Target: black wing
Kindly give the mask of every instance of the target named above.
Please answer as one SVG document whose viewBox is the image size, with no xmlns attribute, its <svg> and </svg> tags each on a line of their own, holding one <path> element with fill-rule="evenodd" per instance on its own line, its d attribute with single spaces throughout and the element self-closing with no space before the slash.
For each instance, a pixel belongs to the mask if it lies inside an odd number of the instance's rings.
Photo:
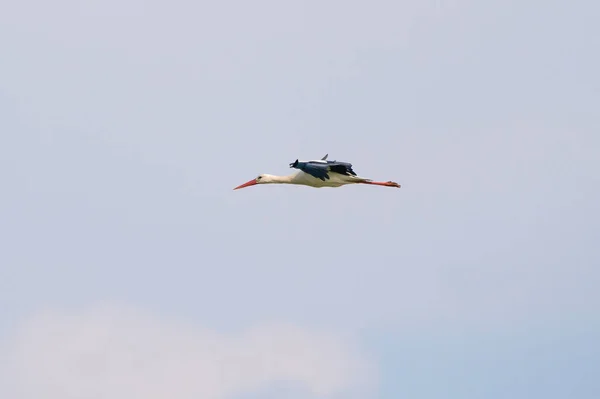
<svg viewBox="0 0 600 399">
<path fill-rule="evenodd" d="M 299 162 L 297 159 L 294 163 L 290 164 L 290 167 L 298 169 L 304 172 L 324 181 L 325 180 L 330 178 L 329 173 L 330 172 L 346 175 L 351 175 L 356 176 L 356 173 L 354 172 L 350 163 L 333 161 L 319 162 L 315 162 L 311 161 L 307 162 Z"/>
<path fill-rule="evenodd" d="M 328 163 L 329 169 L 333 172 L 345 175 L 351 175 L 356 176 L 356 173 L 353 171 L 351 163 L 332 161 L 327 161 Z"/>
</svg>

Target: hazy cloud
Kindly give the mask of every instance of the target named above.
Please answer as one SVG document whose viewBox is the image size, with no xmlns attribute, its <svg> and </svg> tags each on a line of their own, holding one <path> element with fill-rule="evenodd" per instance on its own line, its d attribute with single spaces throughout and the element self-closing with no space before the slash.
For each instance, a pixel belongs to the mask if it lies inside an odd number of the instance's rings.
<svg viewBox="0 0 600 399">
<path fill-rule="evenodd" d="M 0 392 L 1 397 L 46 399 L 83 398 L 145 398 L 150 399 L 173 398 L 228 398 L 238 395 L 268 389 L 270 385 L 283 383 L 319 397 L 332 397 L 349 392 L 365 392 L 370 373 L 367 363 L 347 341 L 325 332 L 312 331 L 289 325 L 264 325 L 234 333 L 222 333 L 159 319 L 136 310 L 113 307 L 103 307 L 77 313 L 51 311 L 40 314 L 23 324 L 7 347 L 3 356 L 4 375 L 9 377 L 12 387 L 5 386 Z"/>
</svg>

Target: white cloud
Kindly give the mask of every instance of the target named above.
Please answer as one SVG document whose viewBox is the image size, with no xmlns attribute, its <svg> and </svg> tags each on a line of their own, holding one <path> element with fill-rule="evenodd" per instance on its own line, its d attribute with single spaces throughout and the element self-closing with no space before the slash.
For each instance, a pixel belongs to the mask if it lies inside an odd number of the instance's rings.
<svg viewBox="0 0 600 399">
<path fill-rule="evenodd" d="M 7 377 L 0 390 L 0 397 L 47 399 L 96 398 L 124 399 L 139 398 L 149 399 L 176 398 L 221 399 L 268 389 L 273 384 L 288 383 L 318 397 L 361 396 L 368 391 L 373 371 L 365 360 L 348 341 L 325 332 L 308 330 L 288 325 L 265 325 L 235 333 L 222 333 L 155 318 L 136 310 L 104 306 L 79 313 L 45 312 L 36 316 L 19 328 L 0 356 L 3 376 Z"/>
</svg>

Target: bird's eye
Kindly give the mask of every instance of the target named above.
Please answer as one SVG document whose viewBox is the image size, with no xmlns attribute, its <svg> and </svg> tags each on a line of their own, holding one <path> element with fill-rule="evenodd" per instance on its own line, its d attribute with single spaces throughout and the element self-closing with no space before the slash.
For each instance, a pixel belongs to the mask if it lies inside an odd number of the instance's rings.
<svg viewBox="0 0 600 399">
<path fill-rule="evenodd" d="M 258 180 L 259 180 L 263 177 L 261 176 L 259 176 L 255 179 Z"/>
</svg>

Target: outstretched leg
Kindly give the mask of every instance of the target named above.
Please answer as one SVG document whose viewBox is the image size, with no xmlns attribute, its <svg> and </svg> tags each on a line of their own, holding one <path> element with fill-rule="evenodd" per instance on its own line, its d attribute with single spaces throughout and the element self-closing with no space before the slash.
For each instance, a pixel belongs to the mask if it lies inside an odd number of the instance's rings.
<svg viewBox="0 0 600 399">
<path fill-rule="evenodd" d="M 393 187 L 400 188 L 401 186 L 401 185 L 395 182 L 391 181 L 385 182 L 367 181 L 363 181 L 362 183 L 367 184 L 384 186 L 389 187 Z"/>
</svg>

